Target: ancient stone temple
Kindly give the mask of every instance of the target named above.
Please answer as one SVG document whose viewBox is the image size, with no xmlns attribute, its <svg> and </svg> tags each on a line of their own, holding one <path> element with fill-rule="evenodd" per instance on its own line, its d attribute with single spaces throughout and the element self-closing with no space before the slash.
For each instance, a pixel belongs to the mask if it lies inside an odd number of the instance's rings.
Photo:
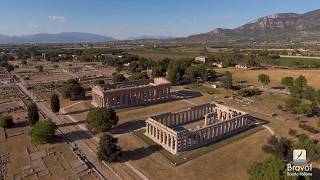
<svg viewBox="0 0 320 180">
<path fill-rule="evenodd" d="M 172 112 L 157 115 L 150 117 L 146 120 L 146 128 L 145 135 L 147 136 L 173 154 L 178 154 L 207 144 L 222 139 L 251 127 L 254 123 L 247 113 L 215 103 L 209 103 L 191 107 L 187 110 L 171 113 Z"/>
<path fill-rule="evenodd" d="M 115 83 L 110 84 L 98 85 L 92 87 L 92 104 L 97 107 L 105 107 L 120 108 L 140 105 L 159 102 L 167 100 L 170 98 L 170 91 L 171 83 L 164 78 L 156 78 L 152 80 L 144 80 Z"/>
</svg>

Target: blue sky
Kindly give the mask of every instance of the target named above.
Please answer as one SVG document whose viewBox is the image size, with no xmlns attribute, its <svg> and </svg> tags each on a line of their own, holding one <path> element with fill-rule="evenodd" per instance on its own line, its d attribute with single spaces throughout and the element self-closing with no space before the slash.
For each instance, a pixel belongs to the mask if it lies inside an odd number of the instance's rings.
<svg viewBox="0 0 320 180">
<path fill-rule="evenodd" d="M 13 35 L 19 35 L 37 33 L 81 32 L 98 33 L 96 34 L 106 35 L 121 39 L 131 37 L 145 35 L 152 35 L 175 36 L 175 37 L 186 36 L 197 33 L 206 32 L 218 27 L 229 28 L 234 28 L 254 19 L 258 17 L 281 12 L 294 12 L 301 13 L 317 9 L 320 9 L 320 0 L 0 0 L 0 34 Z"/>
</svg>

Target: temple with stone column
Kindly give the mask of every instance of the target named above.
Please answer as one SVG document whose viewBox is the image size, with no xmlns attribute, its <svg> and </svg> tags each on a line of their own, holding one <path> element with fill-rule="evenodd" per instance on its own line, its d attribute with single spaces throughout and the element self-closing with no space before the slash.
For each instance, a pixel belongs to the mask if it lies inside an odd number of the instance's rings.
<svg viewBox="0 0 320 180">
<path fill-rule="evenodd" d="M 99 85 L 92 87 L 92 104 L 96 107 L 104 107 L 121 108 L 146 104 L 155 103 L 163 101 L 170 99 L 170 91 L 171 83 L 164 78 L 156 78 L 152 80 L 143 80 L 114 83 Z"/>
<path fill-rule="evenodd" d="M 146 120 L 146 126 L 145 135 L 173 154 L 179 154 L 190 150 L 222 139 L 243 131 L 251 127 L 254 123 L 253 119 L 245 112 L 215 103 L 209 103 L 191 107 L 191 108 L 177 112 L 171 112 L 157 115 L 150 117 Z"/>
</svg>

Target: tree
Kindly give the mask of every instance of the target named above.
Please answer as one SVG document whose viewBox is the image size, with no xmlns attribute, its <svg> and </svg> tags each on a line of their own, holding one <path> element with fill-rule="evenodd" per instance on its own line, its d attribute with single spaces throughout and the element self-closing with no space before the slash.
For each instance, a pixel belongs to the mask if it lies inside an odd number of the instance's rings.
<svg viewBox="0 0 320 180">
<path fill-rule="evenodd" d="M 307 81 L 305 77 L 301 75 L 294 81 L 294 84 L 292 88 L 291 92 L 294 97 L 302 98 L 304 94 L 304 92 L 307 86 Z"/>
<path fill-rule="evenodd" d="M 126 79 L 124 75 L 119 73 L 116 73 L 116 72 L 112 74 L 113 83 L 114 82 L 121 82 L 126 81 Z"/>
<path fill-rule="evenodd" d="M 60 103 L 59 96 L 57 94 L 53 94 L 50 99 L 50 103 L 52 112 L 55 113 L 59 112 L 60 108 Z"/>
<path fill-rule="evenodd" d="M 43 67 L 44 66 L 41 65 L 37 66 L 37 67 L 39 71 L 39 72 L 43 72 Z"/>
<path fill-rule="evenodd" d="M 149 77 L 147 73 L 145 72 L 135 72 L 137 73 L 133 73 L 129 78 L 129 80 L 133 81 L 134 80 L 142 80 L 149 79 Z"/>
<path fill-rule="evenodd" d="M 281 138 L 279 139 L 274 136 L 271 136 L 268 140 L 268 145 L 264 145 L 262 148 L 265 152 L 269 153 L 278 158 L 282 160 L 289 160 L 292 155 L 291 154 L 293 146 L 293 142 L 290 140 L 286 138 Z"/>
<path fill-rule="evenodd" d="M 6 65 L 6 69 L 9 73 L 10 72 L 14 70 L 14 66 L 12 65 L 8 65 L 7 67 Z"/>
<path fill-rule="evenodd" d="M 308 152 L 307 159 L 308 162 L 318 161 L 320 158 L 320 144 L 318 144 L 317 140 L 309 139 L 308 136 L 304 135 L 300 135 L 298 138 L 298 141 L 294 146 L 295 149 L 304 149 Z"/>
<path fill-rule="evenodd" d="M 270 179 L 278 180 L 295 179 L 295 177 L 291 177 L 287 176 L 286 165 L 282 160 L 276 157 L 271 157 L 261 162 L 255 163 L 248 169 L 248 173 L 250 177 L 249 179 L 252 180 L 272 180 Z"/>
<path fill-rule="evenodd" d="M 23 65 L 27 65 L 27 61 L 24 59 L 22 60 L 21 61 L 22 66 Z"/>
<path fill-rule="evenodd" d="M 39 115 L 37 105 L 34 103 L 30 103 L 27 108 L 28 110 L 28 120 L 30 125 L 34 125 L 35 124 L 39 121 Z"/>
<path fill-rule="evenodd" d="M 129 72 L 133 73 L 138 72 L 139 72 L 139 64 L 135 61 L 132 62 L 131 61 L 128 68 Z"/>
<path fill-rule="evenodd" d="M 8 115 L 6 116 L 0 117 L 0 127 L 5 128 L 10 128 L 14 126 L 14 124 L 12 116 Z"/>
<path fill-rule="evenodd" d="M 34 143 L 46 143 L 53 139 L 55 135 L 56 126 L 52 121 L 48 120 L 41 120 L 43 121 L 39 121 L 32 127 L 31 132 L 31 141 Z"/>
<path fill-rule="evenodd" d="M 62 94 L 64 98 L 68 98 L 72 100 L 78 99 L 79 98 L 83 98 L 85 96 L 85 92 L 84 88 L 80 85 L 78 81 L 74 79 L 69 79 L 71 80 L 66 81 L 63 86 L 62 93 Z"/>
<path fill-rule="evenodd" d="M 179 82 L 179 74 L 177 72 L 177 65 L 172 61 L 171 61 L 168 66 L 167 73 L 167 78 L 171 83 L 175 85 L 176 84 Z"/>
<path fill-rule="evenodd" d="M 121 153 L 121 147 L 120 147 L 117 145 L 118 139 L 111 136 L 111 135 L 104 133 L 99 142 L 99 148 L 97 154 L 99 160 L 104 161 L 110 162 L 114 162 L 120 159 Z"/>
<path fill-rule="evenodd" d="M 226 89 L 231 89 L 232 87 L 232 83 L 233 85 L 232 80 L 232 74 L 228 71 L 226 71 L 224 76 L 223 85 Z"/>
<path fill-rule="evenodd" d="M 155 66 L 154 68 L 153 66 L 152 73 L 152 77 L 154 78 L 159 77 L 163 77 L 164 75 L 164 74 L 163 70 L 161 66 Z"/>
<path fill-rule="evenodd" d="M 119 118 L 114 110 L 110 108 L 95 108 L 90 110 L 86 118 L 86 121 L 89 129 L 100 132 L 107 132 L 111 130 L 111 128 L 117 125 Z"/>
<path fill-rule="evenodd" d="M 102 85 L 106 82 L 102 79 L 98 79 L 100 80 L 96 80 L 95 83 L 95 84 Z"/>
<path fill-rule="evenodd" d="M 258 77 L 258 81 L 263 85 L 268 85 L 270 83 L 270 79 L 268 75 L 264 74 L 260 74 Z"/>
<path fill-rule="evenodd" d="M 290 89 L 291 88 L 292 88 L 294 82 L 294 78 L 292 77 L 290 77 L 286 76 L 288 77 L 283 77 L 281 80 L 281 84 Z"/>
</svg>

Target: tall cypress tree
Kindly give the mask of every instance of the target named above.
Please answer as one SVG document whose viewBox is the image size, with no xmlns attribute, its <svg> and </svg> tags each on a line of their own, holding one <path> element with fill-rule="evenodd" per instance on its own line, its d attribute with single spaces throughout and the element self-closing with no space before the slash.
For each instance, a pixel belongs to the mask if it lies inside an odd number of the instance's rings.
<svg viewBox="0 0 320 180">
<path fill-rule="evenodd" d="M 114 162 L 119 160 L 121 155 L 121 147 L 120 147 L 117 145 L 118 139 L 113 137 L 110 135 L 105 133 L 100 139 L 99 146 L 97 154 L 99 160 L 103 160 L 109 162 Z"/>
<path fill-rule="evenodd" d="M 30 125 L 34 125 L 35 123 L 39 121 L 39 115 L 37 105 L 34 103 L 30 103 L 27 108 L 28 108 L 28 120 Z"/>
<path fill-rule="evenodd" d="M 59 97 L 57 94 L 53 94 L 50 99 L 50 103 L 52 112 L 55 113 L 59 112 L 60 108 L 60 104 Z"/>
</svg>

